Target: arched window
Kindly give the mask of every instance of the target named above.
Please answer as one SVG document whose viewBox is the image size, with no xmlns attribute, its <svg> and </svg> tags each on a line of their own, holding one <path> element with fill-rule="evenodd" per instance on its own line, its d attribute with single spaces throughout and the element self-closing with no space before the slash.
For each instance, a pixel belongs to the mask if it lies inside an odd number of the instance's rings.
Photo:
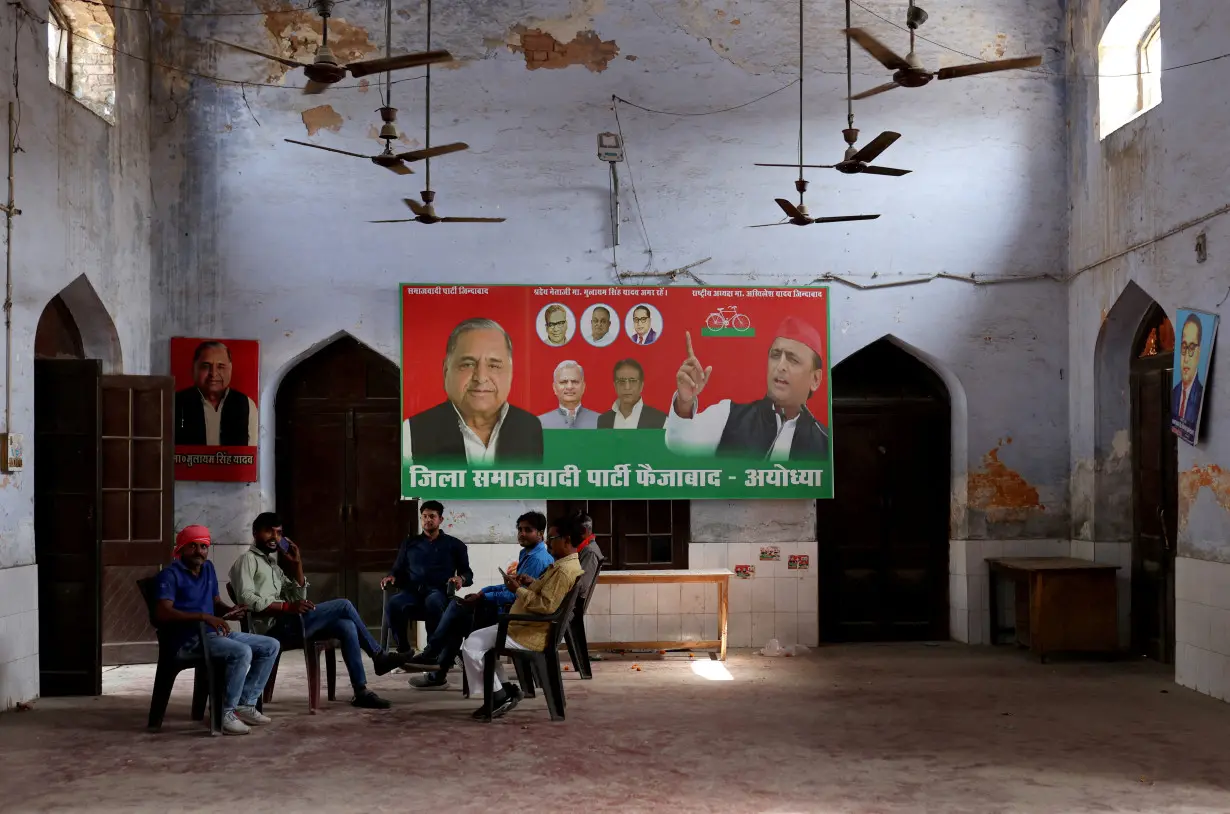
<svg viewBox="0 0 1230 814">
<path fill-rule="evenodd" d="M 47 33 L 49 80 L 108 122 L 114 123 L 116 90 L 115 61 L 115 24 L 108 3 L 93 0 L 50 0 Z"/>
<path fill-rule="evenodd" d="M 1099 44 L 1098 58 L 1099 90 L 1099 125 L 1100 139 L 1105 137 L 1161 102 L 1162 44 L 1160 29 L 1160 0 L 1127 0 L 1109 22 Z"/>
</svg>

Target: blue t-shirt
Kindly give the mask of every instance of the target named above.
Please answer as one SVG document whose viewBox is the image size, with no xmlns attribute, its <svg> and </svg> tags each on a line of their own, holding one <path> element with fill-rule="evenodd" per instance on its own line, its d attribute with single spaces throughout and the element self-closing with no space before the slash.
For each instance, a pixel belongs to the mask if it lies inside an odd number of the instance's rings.
<svg viewBox="0 0 1230 814">
<path fill-rule="evenodd" d="M 182 612 L 214 614 L 214 598 L 219 595 L 219 585 L 213 564 L 207 560 L 203 565 L 200 573 L 194 576 L 178 558 L 160 572 L 157 578 L 158 600 L 171 600 L 174 608 Z M 194 625 L 180 625 L 175 637 L 175 645 L 182 646 L 198 634 Z"/>
<path fill-rule="evenodd" d="M 525 574 L 537 580 L 555 560 L 550 553 L 545 542 L 540 542 L 530 548 L 522 548 L 518 558 L 517 575 Z M 482 595 L 503 609 L 512 605 L 516 598 L 516 594 L 510 591 L 504 584 L 487 586 L 480 591 Z"/>
</svg>

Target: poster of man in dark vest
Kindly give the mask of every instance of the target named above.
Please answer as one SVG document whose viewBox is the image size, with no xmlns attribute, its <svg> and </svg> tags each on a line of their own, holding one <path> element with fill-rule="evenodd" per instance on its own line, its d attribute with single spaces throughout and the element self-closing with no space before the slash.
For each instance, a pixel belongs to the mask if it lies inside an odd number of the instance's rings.
<svg viewBox="0 0 1230 814">
<path fill-rule="evenodd" d="M 176 385 L 174 404 L 174 431 L 176 478 L 180 480 L 209 480 L 250 481 L 256 479 L 255 456 L 259 441 L 259 413 L 256 400 L 248 393 L 257 393 L 259 386 L 259 344 L 253 340 L 176 337 L 172 339 L 171 359 Z"/>
</svg>

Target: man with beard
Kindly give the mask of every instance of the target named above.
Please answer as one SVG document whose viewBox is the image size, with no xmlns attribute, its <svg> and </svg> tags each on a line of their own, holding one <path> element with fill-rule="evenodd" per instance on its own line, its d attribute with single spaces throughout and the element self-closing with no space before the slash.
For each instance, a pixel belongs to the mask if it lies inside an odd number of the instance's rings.
<svg viewBox="0 0 1230 814">
<path fill-rule="evenodd" d="M 767 354 L 766 395 L 758 401 L 740 405 L 724 399 L 698 412 L 698 397 L 712 373 L 712 366 L 703 367 L 695 354 L 689 332 L 685 334 L 688 354 L 677 373 L 677 389 L 665 423 L 667 448 L 684 455 L 737 456 L 775 461 L 824 460 L 829 457 L 829 434 L 807 408 L 806 402 L 819 388 L 823 380 L 822 344 L 819 331 L 798 317 L 786 317 L 780 325 Z"/>
<path fill-rule="evenodd" d="M 448 400 L 403 421 L 403 459 L 423 464 L 467 464 L 471 466 L 489 466 L 495 463 L 517 462 L 532 463 L 541 461 L 543 452 L 542 425 L 534 415 L 507 403 L 513 373 L 512 342 L 506 331 L 494 320 L 473 317 L 458 324 L 448 338 L 443 365 L 444 385 Z"/>
<path fill-rule="evenodd" d="M 233 446 L 257 446 L 259 433 L 259 415 L 255 404 L 251 398 L 241 392 L 231 389 L 232 363 L 230 351 L 224 343 L 217 341 L 207 341 L 199 344 L 194 352 L 193 365 L 194 386 L 177 392 L 175 396 L 174 439 L 176 445 Z"/>
<path fill-rule="evenodd" d="M 436 630 L 428 640 L 426 648 L 408 661 L 408 665 L 430 667 L 438 664 L 438 668 L 428 674 L 411 677 L 409 685 L 417 689 L 442 689 L 447 687 L 446 676 L 458 654 L 463 638 L 473 630 L 497 624 L 499 613 L 508 611 L 517 596 L 503 584 L 486 587 L 462 599 L 455 599 L 446 609 Z M 554 561 L 543 539 L 546 523 L 546 517 L 540 512 L 528 512 L 517 518 L 517 538 L 521 548 L 515 571 L 517 575 L 538 578 Z"/>
<path fill-rule="evenodd" d="M 581 405 L 586 388 L 583 368 L 574 360 L 566 360 L 557 365 L 553 377 L 553 389 L 559 404 L 557 409 L 537 416 L 543 429 L 597 429 L 598 413 Z"/>
<path fill-rule="evenodd" d="M 289 578 L 278 563 L 280 520 L 276 514 L 267 511 L 257 516 L 252 525 L 253 544 L 235 561 L 228 574 L 238 601 L 253 612 L 253 630 L 268 634 L 289 646 L 303 646 L 303 636 L 315 637 L 321 634 L 338 640 L 354 692 L 352 706 L 371 709 L 387 709 L 391 704 L 368 688 L 362 657 L 364 651 L 371 657 L 377 675 L 382 675 L 405 663 L 404 657 L 384 652 L 366 627 L 352 603 L 346 599 L 335 599 L 316 604 L 307 599 L 307 586 L 300 551 L 293 542 L 288 541 L 281 560 L 291 566 L 292 572 Z M 296 617 L 302 617 L 302 625 Z"/>
<path fill-rule="evenodd" d="M 172 643 L 184 655 L 197 655 L 203 650 L 196 622 L 205 623 L 211 657 L 225 662 L 223 681 L 225 696 L 222 706 L 222 731 L 224 735 L 243 735 L 249 732 L 249 725 L 263 725 L 272 722 L 255 707 L 263 691 L 280 650 L 278 640 L 267 636 L 232 632 L 226 620 L 239 618 L 246 609 L 242 604 L 230 608 L 221 598 L 215 570 L 208 558 L 211 542 L 209 530 L 205 526 L 189 525 L 176 536 L 172 563 L 158 573 L 155 619 L 161 625 L 176 625 L 177 631 Z"/>
</svg>

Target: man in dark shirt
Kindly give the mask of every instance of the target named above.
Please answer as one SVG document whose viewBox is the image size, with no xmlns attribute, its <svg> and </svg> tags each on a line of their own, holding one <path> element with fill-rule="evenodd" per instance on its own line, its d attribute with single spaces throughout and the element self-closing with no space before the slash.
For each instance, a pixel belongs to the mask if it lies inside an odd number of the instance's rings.
<svg viewBox="0 0 1230 814">
<path fill-rule="evenodd" d="M 440 531 L 443 509 L 442 503 L 432 500 L 422 504 L 420 515 L 422 532 L 414 537 L 408 536 L 400 545 L 395 563 L 388 575 L 381 580 L 382 589 L 392 585 L 399 591 L 389 598 L 387 604 L 390 627 L 397 642 L 398 652 L 411 652 L 405 628 L 410 621 L 423 619 L 429 636 L 434 632 L 447 605 L 450 584 L 454 590 L 473 585 L 473 573 L 469 564 L 467 546 L 461 540 Z"/>
<path fill-rule="evenodd" d="M 460 651 L 461 642 L 470 632 L 498 623 L 499 613 L 506 613 L 516 599 L 516 594 L 502 583 L 486 587 L 462 599 L 458 598 L 449 603 L 436 630 L 431 636 L 422 652 L 409 660 L 408 666 L 439 667 L 423 675 L 411 677 L 409 684 L 416 689 L 443 689 L 448 687 L 447 675 Z M 543 538 L 546 527 L 546 518 L 542 513 L 530 511 L 523 514 L 517 519 L 517 537 L 522 549 L 519 555 L 515 573 L 538 579 L 554 561 Z"/>
<path fill-rule="evenodd" d="M 243 606 L 228 607 L 221 599 L 215 569 L 207 560 L 211 542 L 209 531 L 204 526 L 194 525 L 185 528 L 177 535 L 171 564 L 159 572 L 157 579 L 158 600 L 154 617 L 159 624 L 177 625 L 178 634 L 174 640 L 182 654 L 197 654 L 203 649 L 196 622 L 205 622 L 211 657 L 225 661 L 225 699 L 222 711 L 222 730 L 224 735 L 240 735 L 249 733 L 249 725 L 270 724 L 270 719 L 255 708 L 280 651 L 279 642 L 271 637 L 230 631 L 226 620 L 237 618 L 247 609 Z"/>
</svg>

